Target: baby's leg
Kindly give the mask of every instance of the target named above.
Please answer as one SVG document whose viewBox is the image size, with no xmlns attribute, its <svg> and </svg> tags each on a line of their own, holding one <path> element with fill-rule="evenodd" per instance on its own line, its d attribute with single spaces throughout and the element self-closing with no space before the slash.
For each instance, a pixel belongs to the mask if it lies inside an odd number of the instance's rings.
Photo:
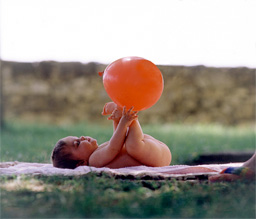
<svg viewBox="0 0 256 219">
<path fill-rule="evenodd" d="M 105 104 L 103 108 L 102 115 L 111 115 L 114 110 L 116 109 L 117 105 L 113 102 L 109 102 Z"/>
<path fill-rule="evenodd" d="M 140 125 L 138 119 L 135 119 L 129 127 L 129 129 L 125 143 L 125 146 L 128 154 L 138 161 L 144 165 L 149 166 L 165 166 L 170 165 L 171 159 L 171 153 L 168 147 L 163 143 L 159 141 L 148 135 L 144 135 L 143 133 Z"/>
<path fill-rule="evenodd" d="M 227 168 L 224 170 L 219 174 L 215 176 L 213 176 L 209 178 L 210 182 L 221 182 L 225 181 L 228 182 L 238 180 L 250 180 L 255 179 L 255 170 L 256 156 L 256 152 L 253 156 L 240 167 L 231 167 Z"/>
<path fill-rule="evenodd" d="M 116 109 L 121 111 L 122 112 L 122 107 L 119 106 L 113 102 L 109 102 L 105 104 L 103 108 L 102 115 L 110 115 L 112 114 L 115 109 L 116 111 Z M 121 117 L 122 114 L 119 116 Z"/>
</svg>

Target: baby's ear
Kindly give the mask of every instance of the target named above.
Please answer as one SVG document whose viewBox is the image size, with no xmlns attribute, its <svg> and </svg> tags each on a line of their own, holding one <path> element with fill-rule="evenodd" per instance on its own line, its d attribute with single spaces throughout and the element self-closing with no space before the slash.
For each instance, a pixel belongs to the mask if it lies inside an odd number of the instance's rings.
<svg viewBox="0 0 256 219">
<path fill-rule="evenodd" d="M 80 166 L 84 166 L 87 165 L 87 161 L 83 160 L 85 161 L 82 160 L 78 162 L 76 166 L 76 167 Z"/>
</svg>

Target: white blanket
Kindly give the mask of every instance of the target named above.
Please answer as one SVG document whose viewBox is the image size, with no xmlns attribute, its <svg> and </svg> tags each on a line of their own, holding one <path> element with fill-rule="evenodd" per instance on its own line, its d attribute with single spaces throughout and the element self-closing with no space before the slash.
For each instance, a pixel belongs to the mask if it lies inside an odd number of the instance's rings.
<svg viewBox="0 0 256 219">
<path fill-rule="evenodd" d="M 84 166 L 80 166 L 74 169 L 65 169 L 55 168 L 52 164 L 42 163 L 34 163 L 20 162 L 14 161 L 16 162 L 8 162 L 0 163 L 0 175 L 42 175 L 51 176 L 55 175 L 72 176 L 76 176 L 83 175 L 87 174 L 91 172 L 102 173 L 106 173 L 115 176 L 140 178 L 147 177 L 158 178 L 156 177 L 165 178 L 171 178 L 190 179 L 197 178 L 200 176 L 206 176 L 218 174 L 220 172 L 224 169 L 230 166 L 240 166 L 243 164 L 239 163 L 204 165 L 191 166 L 185 165 L 176 165 L 161 167 L 153 167 L 141 166 L 121 168 L 117 169 L 104 168 L 99 168 Z"/>
</svg>

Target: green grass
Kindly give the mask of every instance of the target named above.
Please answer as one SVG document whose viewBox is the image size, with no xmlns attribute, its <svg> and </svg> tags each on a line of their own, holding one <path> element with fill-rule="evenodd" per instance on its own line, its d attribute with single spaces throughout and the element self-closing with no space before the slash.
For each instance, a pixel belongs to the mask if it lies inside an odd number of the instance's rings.
<svg viewBox="0 0 256 219">
<path fill-rule="evenodd" d="M 6 179 L 2 179 L 1 204 L 2 210 L 2 218 L 110 218 L 212 218 L 255 218 L 255 184 L 247 182 L 237 182 L 230 184 L 215 184 L 209 185 L 205 182 L 200 183 L 190 182 L 180 182 L 172 180 L 153 181 L 151 180 L 125 180 L 117 179 L 104 175 L 89 174 L 82 177 L 17 177 Z M 12 189 L 16 183 L 17 189 Z"/>
<path fill-rule="evenodd" d="M 144 132 L 151 135 L 167 144 L 172 152 L 173 158 L 172 164 L 184 164 L 184 162 L 194 159 L 200 154 L 208 152 L 243 151 L 253 151 L 255 148 L 255 129 L 251 127 L 226 127 L 215 125 L 148 125 L 143 127 Z M 112 126 L 103 126 L 95 124 L 90 124 L 86 123 L 66 126 L 52 126 L 43 124 L 39 125 L 35 124 L 13 123 L 7 123 L 6 127 L 1 134 L 1 158 L 2 162 L 7 161 L 15 161 L 15 160 L 27 162 L 50 162 L 50 155 L 53 148 L 58 139 L 62 138 L 69 135 L 79 136 L 84 135 L 88 135 L 97 139 L 98 143 L 102 143 L 110 139 L 112 132 Z"/>
<path fill-rule="evenodd" d="M 27 176 L 11 177 L 0 176 L 1 200 L 1 218 L 105 218 L 192 218 L 255 218 L 255 182 L 241 182 L 209 184 L 205 181 L 201 182 L 183 182 L 171 180 L 139 180 L 119 179 L 103 174 L 90 173 L 84 176 L 74 177 L 53 176 L 49 177 L 43 176 L 31 177 Z M 252 152 L 255 148 L 255 129 L 251 127 L 224 127 L 216 125 L 179 125 L 152 125 L 142 126 L 145 132 L 164 142 L 170 147 L 173 157 L 173 164 L 182 164 L 204 152 L 244 151 L 248 150 Z M 49 164 L 51 151 L 57 140 L 68 135 L 89 135 L 97 139 L 98 143 L 102 143 L 110 138 L 112 134 L 112 127 L 86 123 L 67 126 L 60 126 L 29 124 L 18 122 L 9 122 L 1 132 L 1 161 L 45 162 Z"/>
</svg>

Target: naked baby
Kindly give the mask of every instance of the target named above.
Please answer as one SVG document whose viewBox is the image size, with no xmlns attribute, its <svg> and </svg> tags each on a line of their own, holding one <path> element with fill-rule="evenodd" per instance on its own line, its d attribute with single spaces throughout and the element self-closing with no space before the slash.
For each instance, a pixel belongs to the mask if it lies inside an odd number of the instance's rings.
<svg viewBox="0 0 256 219">
<path fill-rule="evenodd" d="M 114 129 L 113 134 L 110 140 L 98 146 L 96 139 L 86 136 L 77 137 L 73 136 L 69 136 L 59 140 L 54 148 L 51 156 L 52 160 L 53 166 L 61 168 L 68 168 L 73 169 L 79 166 L 84 165 L 96 167 L 101 167 L 118 168 L 143 165 L 153 167 L 168 166 L 171 162 L 171 153 L 167 145 L 149 135 L 144 134 L 139 123 L 138 118 L 137 111 L 133 111 L 133 107 L 127 110 L 126 107 L 122 108 L 118 107 L 115 103 L 111 102 L 104 105 L 102 115 L 110 115 L 109 119 L 113 121 L 113 125 Z"/>
</svg>

